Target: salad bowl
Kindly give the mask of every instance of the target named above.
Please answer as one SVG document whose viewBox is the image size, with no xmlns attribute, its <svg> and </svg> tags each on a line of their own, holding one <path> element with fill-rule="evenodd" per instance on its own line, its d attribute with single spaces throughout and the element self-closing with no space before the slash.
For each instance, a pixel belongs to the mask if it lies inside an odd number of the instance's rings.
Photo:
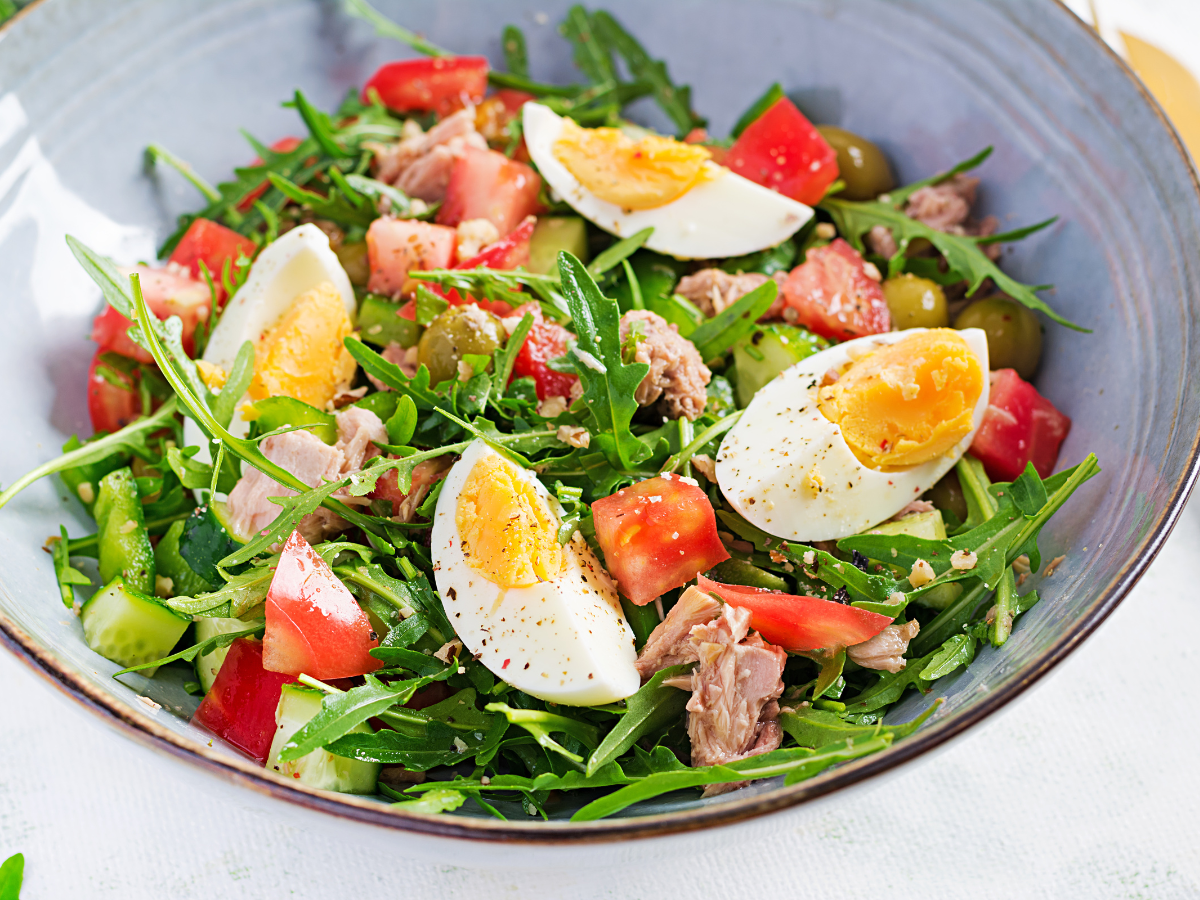
<svg viewBox="0 0 1200 900">
<path fill-rule="evenodd" d="M 1094 451 L 1103 468 L 1042 533 L 1045 558 L 1065 557 L 1053 573 L 1032 578 L 1042 596 L 1000 652 L 985 647 L 969 669 L 938 681 L 930 697 L 910 697 L 889 715 L 901 723 L 944 699 L 931 721 L 891 748 L 790 787 L 769 779 L 709 800 L 676 792 L 600 822 L 569 822 L 569 805 L 543 821 L 498 821 L 480 814 L 421 815 L 376 799 L 329 794 L 287 781 L 214 744 L 188 721 L 197 703 L 179 680 L 123 676 L 82 642 L 79 623 L 59 602 L 45 541 L 65 521 L 72 535 L 91 530 L 84 509 L 51 478 L 34 485 L 0 512 L 0 641 L 44 676 L 133 738 L 226 779 L 310 808 L 382 826 L 453 838 L 525 842 L 608 841 L 716 826 L 804 803 L 882 775 L 957 737 L 1031 687 L 1099 626 L 1149 565 L 1181 511 L 1196 474 L 1200 399 L 1193 388 L 1200 364 L 1192 329 L 1200 303 L 1200 192 L 1186 153 L 1158 107 L 1123 64 L 1069 10 L 1049 0 L 741 0 L 683 0 L 649 5 L 616 0 L 607 4 L 693 92 L 693 102 L 723 135 L 766 83 L 777 80 L 812 119 L 864 134 L 884 148 L 903 183 L 944 170 L 989 144 L 996 149 L 982 170 L 982 212 L 1019 223 L 1058 217 L 1039 238 L 1006 251 L 1005 269 L 1024 282 L 1055 285 L 1053 307 L 1088 332 L 1048 327 L 1037 388 L 1075 422 L 1060 456 L 1066 466 Z M 177 149 L 207 179 L 216 182 L 248 155 L 233 133 L 241 126 L 267 141 L 296 129 L 296 113 L 277 102 L 298 89 L 327 109 L 387 59 L 412 55 L 332 3 L 232 0 L 182 6 L 160 0 L 40 0 L 0 32 L 0 381 L 7 442 L 0 458 L 0 485 L 52 457 L 71 434 L 89 432 L 83 390 L 89 357 L 88 325 L 101 300 L 63 241 L 68 233 L 125 264 L 155 258 L 155 247 L 197 200 L 185 180 L 143 169 L 143 149 L 154 142 Z M 443 46 L 500 59 L 499 30 L 510 21 L 526 30 L 533 76 L 552 83 L 573 80 L 571 56 L 555 30 L 565 2 L 400 1 L 377 4 L 385 14 Z M 649 126 L 661 124 L 649 106 L 640 112 Z"/>
</svg>

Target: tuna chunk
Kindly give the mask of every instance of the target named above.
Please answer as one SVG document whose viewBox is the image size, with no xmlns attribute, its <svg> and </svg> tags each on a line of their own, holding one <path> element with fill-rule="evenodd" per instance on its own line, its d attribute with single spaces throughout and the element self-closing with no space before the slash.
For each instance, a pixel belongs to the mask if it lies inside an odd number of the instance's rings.
<svg viewBox="0 0 1200 900">
<path fill-rule="evenodd" d="M 994 234 L 999 221 L 990 216 L 977 223 L 970 219 L 971 209 L 975 202 L 979 179 L 960 173 L 947 181 L 917 190 L 909 197 L 904 209 L 906 215 L 932 228 L 949 234 L 978 236 Z M 897 245 L 889 229 L 876 225 L 868 234 L 867 241 L 869 250 L 888 259 L 896 253 Z M 982 248 L 993 261 L 999 254 L 999 245 L 986 245 Z"/>
<path fill-rule="evenodd" d="M 486 140 L 475 130 L 474 109 L 466 108 L 444 119 L 426 133 L 417 131 L 394 145 L 374 144 L 376 176 L 379 180 L 394 184 L 408 195 L 429 202 L 443 200 L 455 161 L 468 146 L 487 150 Z"/>
<path fill-rule="evenodd" d="M 711 317 L 719 314 L 746 294 L 768 281 L 768 276 L 757 273 L 731 274 L 716 268 L 706 268 L 685 277 L 678 284 L 676 292 L 692 302 L 707 316 Z M 782 298 L 762 316 L 763 321 L 778 317 L 782 309 Z M 780 272 L 772 276 L 781 287 L 787 276 L 787 272 Z"/>
<path fill-rule="evenodd" d="M 715 597 L 693 585 L 687 589 L 667 614 L 664 620 L 652 631 L 635 664 L 644 682 L 662 669 L 698 660 L 696 648 L 690 641 L 690 632 L 694 626 L 708 623 L 720 614 L 722 604 Z"/>
<path fill-rule="evenodd" d="M 418 360 L 417 347 L 405 348 L 395 341 L 389 343 L 380 355 L 386 361 L 397 365 L 406 376 L 410 378 L 415 377 L 418 367 Z M 379 391 L 389 391 L 393 389 L 368 372 L 366 377 Z"/>
<path fill-rule="evenodd" d="M 372 442 L 388 444 L 388 434 L 383 422 L 374 412 L 358 407 L 348 407 L 336 414 L 339 439 L 335 447 L 344 455 L 340 471 L 342 476 L 361 470 L 368 461 L 382 453 Z"/>
<path fill-rule="evenodd" d="M 894 674 L 904 669 L 906 665 L 903 655 L 907 650 L 909 643 L 919 632 L 919 623 L 913 620 L 900 625 L 894 624 L 888 625 L 878 634 L 866 641 L 849 647 L 847 651 L 849 657 L 852 661 L 865 668 L 889 672 Z"/>
<path fill-rule="evenodd" d="M 633 361 L 649 364 L 650 369 L 636 391 L 635 398 L 641 406 L 657 405 L 661 413 L 672 419 L 683 417 L 694 420 L 703 413 L 707 398 L 706 388 L 711 378 L 711 372 L 704 364 L 695 346 L 678 333 L 678 327 L 655 313 L 644 310 L 632 310 L 621 316 L 620 335 L 623 342 L 627 339 L 636 322 L 644 338 L 638 342 Z"/>
<path fill-rule="evenodd" d="M 704 766 L 728 763 L 777 748 L 780 743 L 777 700 L 784 688 L 781 678 L 786 659 L 784 650 L 766 643 L 757 633 L 749 635 L 750 611 L 726 604 L 720 617 L 708 624 L 693 626 L 690 637 L 699 661 L 692 677 L 693 694 L 687 706 L 692 766 Z M 733 789 L 740 784 L 711 785 L 704 791 L 707 796 Z"/>
</svg>

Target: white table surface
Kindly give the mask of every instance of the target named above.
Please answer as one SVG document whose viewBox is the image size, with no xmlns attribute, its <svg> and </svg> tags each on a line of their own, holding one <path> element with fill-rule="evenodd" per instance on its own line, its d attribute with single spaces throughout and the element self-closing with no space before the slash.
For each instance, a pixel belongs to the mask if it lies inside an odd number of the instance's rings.
<svg viewBox="0 0 1200 900">
<path fill-rule="evenodd" d="M 25 900 L 104 898 L 171 900 L 286 897 L 365 900 L 583 898 L 869 898 L 873 900 L 916 898 L 1200 898 L 1200 776 L 1195 678 L 1200 620 L 1195 562 L 1200 555 L 1200 500 L 1193 503 L 1152 569 L 1096 635 L 1029 694 L 937 755 L 853 793 L 733 829 L 632 846 L 563 853 L 422 844 L 393 833 L 327 818 L 245 791 L 132 743 L 8 656 L 0 653 L 0 861 L 18 850 L 26 856 Z M 1099 5 L 1127 29 L 1150 38 L 1200 69 L 1197 28 L 1180 28 L 1180 14 L 1200 27 L 1200 4 L 1192 0 L 1107 0 Z"/>
</svg>

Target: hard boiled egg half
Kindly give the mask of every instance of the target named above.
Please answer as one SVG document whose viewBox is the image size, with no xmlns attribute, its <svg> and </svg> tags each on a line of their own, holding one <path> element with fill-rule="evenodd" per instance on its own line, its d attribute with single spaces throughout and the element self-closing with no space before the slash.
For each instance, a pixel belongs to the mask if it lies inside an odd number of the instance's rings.
<svg viewBox="0 0 1200 900">
<path fill-rule="evenodd" d="M 557 503 L 533 473 L 518 466 L 480 439 L 472 443 L 449 471 L 436 506 L 430 543 L 436 583 L 449 619 L 463 644 L 496 676 L 524 692 L 544 700 L 571 705 L 597 705 L 622 699 L 634 693 L 640 685 L 633 635 L 623 615 L 616 589 L 579 532 L 563 547 L 556 538 L 561 523 Z"/>
<path fill-rule="evenodd" d="M 759 391 L 721 444 L 715 470 L 723 495 L 745 519 L 770 534 L 794 541 L 834 540 L 858 533 L 889 518 L 932 486 L 964 455 L 981 423 L 988 404 L 988 352 L 985 332 L 979 329 L 913 329 L 851 340 L 816 354 L 787 369 Z"/>
<path fill-rule="evenodd" d="M 325 234 L 313 224 L 305 224 L 288 231 L 263 250 L 256 259 L 244 284 L 229 301 L 205 348 L 201 370 L 219 378 L 230 371 L 240 347 L 248 340 L 255 346 L 255 372 L 245 402 L 284 394 L 323 410 L 340 386 L 353 378 L 356 364 L 341 342 L 351 333 L 356 304 L 353 288 Z M 207 460 L 207 443 L 192 420 L 185 419 L 185 436 L 188 442 L 202 447 L 199 459 Z M 243 437 L 249 426 L 243 415 L 244 402 L 239 402 L 230 432 Z"/>
<path fill-rule="evenodd" d="M 628 237 L 650 226 L 655 230 L 646 245 L 649 249 L 679 258 L 714 258 L 741 255 L 772 247 L 794 234 L 814 214 L 809 207 L 757 184 L 712 162 L 706 148 L 651 134 L 635 140 L 616 128 L 584 129 L 568 118 L 560 117 L 544 105 L 530 102 L 523 106 L 523 133 L 529 155 L 552 190 L 584 218 L 618 237 Z"/>
</svg>

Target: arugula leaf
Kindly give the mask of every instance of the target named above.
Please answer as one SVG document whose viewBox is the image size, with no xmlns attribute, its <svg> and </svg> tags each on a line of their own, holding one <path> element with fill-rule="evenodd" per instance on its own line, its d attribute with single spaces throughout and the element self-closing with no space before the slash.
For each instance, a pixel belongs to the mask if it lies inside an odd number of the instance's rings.
<svg viewBox="0 0 1200 900">
<path fill-rule="evenodd" d="M 629 426 L 638 407 L 634 394 L 650 368 L 644 363 L 625 364 L 622 359 L 619 331 L 620 311 L 615 302 L 604 297 L 582 263 L 565 250 L 559 256 L 561 280 L 578 338 L 578 343 L 569 353 L 583 387 L 582 400 L 595 422 L 592 441 L 614 466 L 628 469 L 647 458 L 652 450 L 632 433 Z"/>
<path fill-rule="evenodd" d="M 371 24 L 380 36 L 394 39 L 403 43 L 419 53 L 428 56 L 451 56 L 450 52 L 438 47 L 415 33 L 396 24 L 376 10 L 364 0 L 345 0 L 345 8 L 348 13 Z"/>
<path fill-rule="evenodd" d="M 265 565 L 238 575 L 230 576 L 225 587 L 211 593 L 200 595 L 194 598 L 183 596 L 169 598 L 163 601 L 164 605 L 181 615 L 192 616 L 239 617 L 265 600 L 274 572 L 273 566 Z"/>
<path fill-rule="evenodd" d="M 625 700 L 625 712 L 588 759 L 585 774 L 589 778 L 622 755 L 640 738 L 679 720 L 690 697 L 689 692 L 661 684 L 665 679 L 685 674 L 692 668 L 690 664 L 661 669 L 635 693 Z"/>
<path fill-rule="evenodd" d="M 292 496 L 272 497 L 267 499 L 283 508 L 281 512 L 266 530 L 257 534 L 253 540 L 222 559 L 218 564 L 222 568 L 228 568 L 245 563 L 288 538 L 303 518 L 311 513 L 343 485 L 344 481 L 336 481 Z"/>
<path fill-rule="evenodd" d="M 280 175 L 271 172 L 267 174 L 269 182 L 291 200 L 312 210 L 315 215 L 343 225 L 367 228 L 378 217 L 374 209 L 364 210 L 354 205 L 336 190 L 331 189 L 326 196 L 302 188 Z"/>
<path fill-rule="evenodd" d="M 59 586 L 62 601 L 67 608 L 73 608 L 75 600 L 74 585 L 90 585 L 91 581 L 82 573 L 70 565 L 69 554 L 69 547 L 70 543 L 65 525 L 60 525 L 60 538 L 50 540 L 54 568 L 57 582 Z"/>
<path fill-rule="evenodd" d="M 503 29 L 501 42 L 507 68 L 512 74 L 523 77 L 528 77 L 528 61 L 525 36 L 521 29 L 513 25 L 508 25 Z"/>
<path fill-rule="evenodd" d="M 970 158 L 957 164 L 950 169 L 932 176 L 889 191 L 886 197 L 886 202 L 896 207 L 903 205 L 913 193 L 922 188 L 937 185 L 953 179 L 956 175 L 976 168 L 989 158 L 993 151 L 994 147 L 988 146 Z"/>
<path fill-rule="evenodd" d="M 24 856 L 20 853 L 16 853 L 5 860 L 0 866 L 0 900 L 19 900 L 20 891 L 23 882 Z"/>
<path fill-rule="evenodd" d="M 911 684 L 923 692 L 928 690 L 928 681 L 922 677 L 922 673 L 938 653 L 934 652 L 918 659 L 909 659 L 904 669 L 896 673 L 882 673 L 877 682 L 846 702 L 846 711 L 850 714 L 860 714 L 874 712 L 895 703 L 904 693 Z"/>
<path fill-rule="evenodd" d="M 392 803 L 393 808 L 401 808 L 408 812 L 424 814 L 439 814 L 457 809 L 466 801 L 467 796 L 459 791 L 447 788 L 439 787 L 425 793 L 418 799 L 405 799 Z"/>
<path fill-rule="evenodd" d="M 698 326 L 687 338 L 695 345 L 703 360 L 713 360 L 728 350 L 738 341 L 754 332 L 760 318 L 775 301 L 778 291 L 778 284 L 770 279 L 748 293 L 720 313 Z"/>
<path fill-rule="evenodd" d="M 441 203 L 427 204 L 426 210 L 418 215 L 412 213 L 412 199 L 396 187 L 361 174 L 349 173 L 341 177 L 349 187 L 367 197 L 374 198 L 377 202 L 386 198 L 390 205 L 389 212 L 401 218 L 428 218 L 436 212 Z M 331 170 L 331 175 L 337 170 Z"/>
<path fill-rule="evenodd" d="M 417 425 L 418 415 L 415 403 L 409 394 L 399 397 L 394 414 L 386 420 L 385 425 L 389 441 L 395 445 L 405 445 L 411 440 Z"/>
<path fill-rule="evenodd" d="M 228 647 L 236 640 L 242 637 L 258 636 L 263 633 L 265 626 L 260 624 L 238 632 L 217 634 L 186 649 L 158 660 L 129 667 L 114 673 L 114 678 L 121 675 L 149 668 L 156 668 L 171 662 L 182 660 L 191 662 L 198 655 L 203 655 L 218 649 Z"/>
<path fill-rule="evenodd" d="M 643 229 L 628 237 L 614 243 L 595 257 L 587 267 L 587 271 L 594 277 L 599 276 L 625 261 L 645 244 L 653 234 L 654 229 L 652 227 Z"/>
<path fill-rule="evenodd" d="M 389 575 L 377 564 L 335 567 L 334 573 L 343 581 L 363 588 L 382 598 L 392 605 L 406 622 L 416 613 L 420 614 L 420 621 L 438 643 L 443 644 L 454 636 L 454 631 L 424 575 L 412 569 L 408 581 L 402 581 Z M 396 642 L 390 633 L 384 646 L 398 647 L 403 645 Z M 420 634 L 411 637 L 415 641 Z"/>
<path fill-rule="evenodd" d="M 502 397 L 506 388 L 518 355 L 534 323 L 534 316 L 530 313 L 525 313 L 518 325 L 513 331 L 504 347 L 494 351 L 493 360 L 492 396 L 496 398 Z"/>
<path fill-rule="evenodd" d="M 1028 518 L 1034 518 L 1049 500 L 1044 483 L 1030 461 L 1024 471 L 1009 487 L 1007 492 L 1015 506 Z"/>
<path fill-rule="evenodd" d="M 237 404 L 246 393 L 254 376 L 255 350 L 253 342 L 246 340 L 238 350 L 224 385 L 216 395 L 211 405 L 213 417 L 222 427 L 228 428 L 235 412 Z"/>
<path fill-rule="evenodd" d="M 152 143 L 145 148 L 144 155 L 144 167 L 147 171 L 153 168 L 156 163 L 160 161 L 167 163 L 193 185 L 210 203 L 220 201 L 221 193 L 195 171 L 191 165 L 174 154 L 158 143 Z"/>
<path fill-rule="evenodd" d="M 575 738 L 588 747 L 594 749 L 599 744 L 598 729 L 594 725 L 569 717 L 534 709 L 515 709 L 504 703 L 489 703 L 484 707 L 486 711 L 503 714 L 511 724 L 520 726 L 530 733 L 539 745 L 548 750 L 556 753 L 577 765 L 583 763 L 583 757 L 568 750 L 551 737 L 551 732 L 558 732 L 567 734 Z"/>
<path fill-rule="evenodd" d="M 977 646 L 977 640 L 969 634 L 960 634 L 950 637 L 924 667 L 920 673 L 920 678 L 925 681 L 932 681 L 948 675 L 961 666 L 967 666 L 974 658 Z"/>
<path fill-rule="evenodd" d="M 559 29 L 561 34 L 572 44 L 575 64 L 592 83 L 614 83 L 618 80 L 611 56 L 603 42 L 598 39 L 593 29 L 593 21 L 584 7 L 580 5 L 573 5 L 569 10 Z"/>
<path fill-rule="evenodd" d="M 368 673 L 364 684 L 341 693 L 327 695 L 323 700 L 321 710 L 285 742 L 280 751 L 280 760 L 287 761 L 298 759 L 346 734 L 354 728 L 394 706 L 406 704 L 416 690 L 436 680 L 442 680 L 437 676 L 426 676 L 386 685 Z"/>
</svg>

